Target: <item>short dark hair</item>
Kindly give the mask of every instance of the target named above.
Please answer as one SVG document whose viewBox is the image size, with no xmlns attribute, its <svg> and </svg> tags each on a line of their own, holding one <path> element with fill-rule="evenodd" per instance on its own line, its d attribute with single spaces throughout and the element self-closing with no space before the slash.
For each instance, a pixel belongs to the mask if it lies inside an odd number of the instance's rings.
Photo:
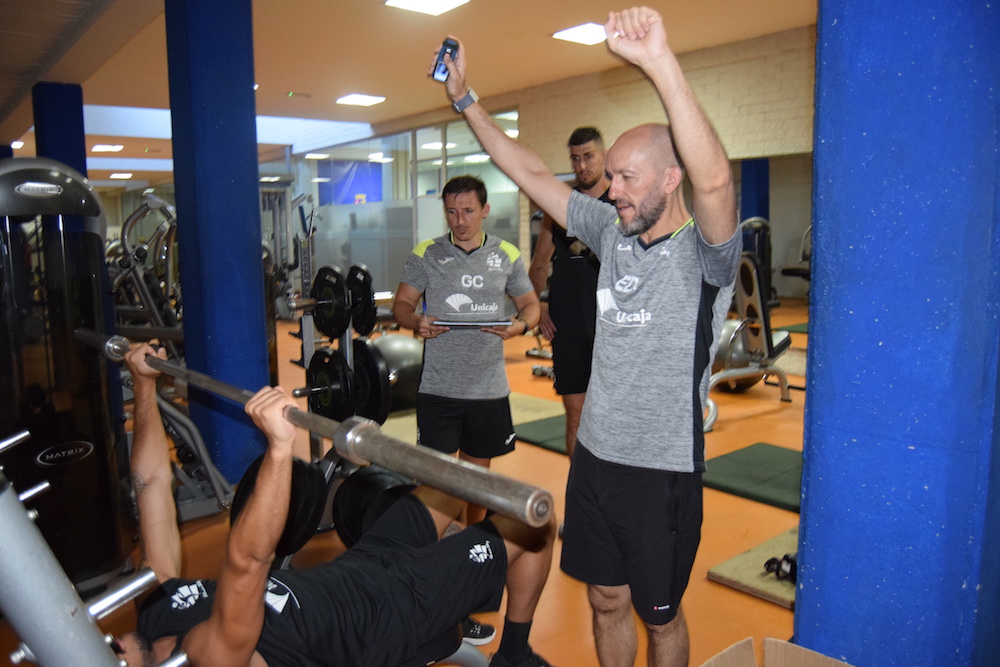
<svg viewBox="0 0 1000 667">
<path fill-rule="evenodd" d="M 599 129 L 592 127 L 578 127 L 571 135 L 567 145 L 570 147 L 579 146 L 592 141 L 603 145 L 603 139 Z"/>
<path fill-rule="evenodd" d="M 485 184 L 479 179 L 470 175 L 465 175 L 452 178 L 447 182 L 442 191 L 442 199 L 444 199 L 449 195 L 455 195 L 467 192 L 474 192 L 477 196 L 483 207 L 487 202 L 487 192 Z"/>
</svg>

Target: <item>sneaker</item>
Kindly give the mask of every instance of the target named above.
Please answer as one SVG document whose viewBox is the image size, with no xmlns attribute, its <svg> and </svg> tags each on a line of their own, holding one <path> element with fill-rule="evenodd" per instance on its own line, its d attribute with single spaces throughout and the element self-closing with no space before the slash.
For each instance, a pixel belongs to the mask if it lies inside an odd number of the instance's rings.
<svg viewBox="0 0 1000 667">
<path fill-rule="evenodd" d="M 487 644 L 496 636 L 496 630 L 493 625 L 483 624 L 471 617 L 466 617 L 462 622 L 462 627 L 463 641 L 476 646 Z"/>
<path fill-rule="evenodd" d="M 528 657 L 515 665 L 498 654 L 493 655 L 488 667 L 553 667 L 545 659 L 530 650 Z"/>
</svg>

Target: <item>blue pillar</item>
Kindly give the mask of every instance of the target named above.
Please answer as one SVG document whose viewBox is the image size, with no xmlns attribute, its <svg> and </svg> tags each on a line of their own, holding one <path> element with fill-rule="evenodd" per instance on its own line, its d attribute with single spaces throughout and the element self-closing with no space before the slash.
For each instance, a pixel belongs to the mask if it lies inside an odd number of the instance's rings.
<svg viewBox="0 0 1000 667">
<path fill-rule="evenodd" d="M 11 158 L 13 157 L 13 150 L 10 145 L 0 145 L 0 159 Z"/>
<path fill-rule="evenodd" d="M 86 159 L 86 140 L 84 130 L 82 89 L 80 85 L 48 82 L 39 82 L 32 87 L 33 116 L 35 131 L 36 155 L 56 160 L 74 169 L 83 175 L 87 176 Z"/>
<path fill-rule="evenodd" d="M 184 311 L 185 358 L 190 367 L 232 385 L 253 390 L 270 383 L 264 305 L 256 141 L 251 0 L 173 0 L 165 3 L 175 180 Z M 264 450 L 264 439 L 244 415 L 242 406 L 191 388 L 192 414 L 218 467 L 232 482 L 238 480 L 250 462 Z"/>
<path fill-rule="evenodd" d="M 860 666 L 988 665 L 1000 654 L 1000 567 L 1000 462 L 997 455 L 1000 328 L 1000 249 L 1000 143 L 997 120 L 1000 116 L 1000 6 L 973 1 L 822 0 L 818 18 L 814 193 L 814 228 L 808 378 L 795 639 L 800 644 Z"/>
<path fill-rule="evenodd" d="M 758 159 L 749 159 L 741 161 L 741 194 L 740 215 L 741 221 L 753 217 L 760 217 L 769 220 L 769 161 L 766 157 Z"/>
</svg>

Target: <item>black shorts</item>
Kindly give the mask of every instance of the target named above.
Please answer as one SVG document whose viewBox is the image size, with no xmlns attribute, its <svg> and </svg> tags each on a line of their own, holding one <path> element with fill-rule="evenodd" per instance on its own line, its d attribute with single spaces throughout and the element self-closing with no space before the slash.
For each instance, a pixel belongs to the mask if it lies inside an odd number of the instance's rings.
<svg viewBox="0 0 1000 667">
<path fill-rule="evenodd" d="M 418 444 L 449 454 L 460 450 L 470 456 L 478 458 L 492 458 L 514 451 L 515 436 L 508 398 L 490 399 L 455 399 L 428 394 L 418 393 L 416 399 L 416 409 L 418 433 Z"/>
<path fill-rule="evenodd" d="M 653 625 L 666 624 L 674 618 L 690 576 L 699 543 L 703 511 L 701 473 L 681 473 L 634 467 L 607 462 L 597 458 L 578 442 L 574 451 L 568 480 L 561 566 L 567 575 L 589 584 L 608 586 L 629 585 L 633 605 L 642 620 Z"/>
<path fill-rule="evenodd" d="M 493 611 L 499 609 L 506 580 L 507 557 L 504 543 L 493 523 L 488 519 L 439 541 L 429 512 L 420 500 L 407 493 L 394 503 L 348 553 L 355 558 L 378 557 L 379 553 L 396 553 L 410 549 L 410 553 L 401 559 L 395 574 L 414 573 L 398 586 L 400 595 L 406 597 L 413 596 L 419 612 L 425 638 L 433 637 L 454 626 L 470 613 Z"/>
<path fill-rule="evenodd" d="M 552 346 L 553 366 L 555 374 L 554 386 L 557 394 L 561 395 L 585 393 L 589 383 L 594 342 L 594 337 L 575 336 L 557 333 L 551 342 Z"/>
</svg>

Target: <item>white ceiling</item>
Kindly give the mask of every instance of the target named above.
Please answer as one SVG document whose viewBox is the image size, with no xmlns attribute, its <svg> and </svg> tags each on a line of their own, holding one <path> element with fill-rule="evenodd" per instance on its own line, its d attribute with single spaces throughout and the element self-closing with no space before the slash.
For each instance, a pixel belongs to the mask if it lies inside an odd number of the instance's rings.
<svg viewBox="0 0 1000 667">
<path fill-rule="evenodd" d="M 480 96 L 488 96 L 622 65 L 602 44 L 588 47 L 552 39 L 551 33 L 588 21 L 603 23 L 612 4 L 605 0 L 474 0 L 438 18 L 386 7 L 379 0 L 253 0 L 257 114 L 265 116 L 376 123 L 446 106 L 441 87 L 425 76 L 434 47 L 448 34 L 458 35 L 469 48 L 470 78 Z M 163 0 L 0 0 L 0 144 L 24 138 L 28 146 L 14 155 L 32 155 L 30 87 L 40 80 L 82 84 L 84 104 L 163 109 L 169 108 Z M 684 52 L 815 24 L 816 0 L 689 0 L 656 6 L 663 15 L 672 49 Z M 88 137 L 88 147 L 96 143 L 122 143 L 127 149 L 117 156 L 171 158 L 170 139 L 151 136 L 125 139 L 109 134 Z M 352 91 L 385 96 L 385 103 L 366 108 L 335 105 L 335 99 Z M 169 174 L 136 174 L 136 179 L 170 180 Z M 110 171 L 89 169 L 92 180 L 106 179 Z"/>
</svg>

